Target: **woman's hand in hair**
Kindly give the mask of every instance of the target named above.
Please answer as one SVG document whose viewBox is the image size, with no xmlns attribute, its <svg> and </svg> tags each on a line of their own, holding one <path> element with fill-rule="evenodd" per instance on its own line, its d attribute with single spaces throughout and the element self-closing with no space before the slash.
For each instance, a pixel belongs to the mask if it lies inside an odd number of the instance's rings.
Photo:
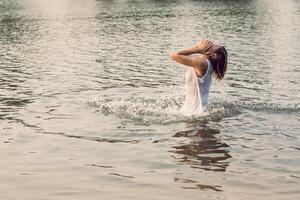
<svg viewBox="0 0 300 200">
<path fill-rule="evenodd" d="M 191 47 L 177 52 L 177 54 L 182 55 L 186 55 L 186 56 L 188 55 L 197 54 L 201 53 L 199 54 L 204 54 L 207 50 L 213 46 L 215 45 L 210 41 L 205 39 L 203 40 L 202 40 L 195 45 Z"/>
<path fill-rule="evenodd" d="M 192 47 L 193 48 L 197 50 L 199 54 L 200 53 L 202 54 L 204 53 L 210 48 L 215 45 L 210 41 L 206 39 L 202 39 L 204 40 L 200 40 L 197 44 Z"/>
</svg>

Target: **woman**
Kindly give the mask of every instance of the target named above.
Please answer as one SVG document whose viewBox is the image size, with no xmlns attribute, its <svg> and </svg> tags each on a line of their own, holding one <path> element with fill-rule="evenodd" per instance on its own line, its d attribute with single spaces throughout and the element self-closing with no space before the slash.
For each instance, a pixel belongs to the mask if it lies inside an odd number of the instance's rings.
<svg viewBox="0 0 300 200">
<path fill-rule="evenodd" d="M 227 51 L 223 46 L 215 45 L 211 41 L 207 40 L 202 40 L 194 46 L 188 49 L 171 54 L 171 58 L 177 62 L 185 65 L 189 67 L 186 74 L 186 93 L 184 107 L 184 113 L 187 115 L 199 115 L 203 113 L 207 107 L 209 90 L 211 82 L 211 76 L 213 76 L 219 80 L 223 79 L 227 68 Z"/>
</svg>

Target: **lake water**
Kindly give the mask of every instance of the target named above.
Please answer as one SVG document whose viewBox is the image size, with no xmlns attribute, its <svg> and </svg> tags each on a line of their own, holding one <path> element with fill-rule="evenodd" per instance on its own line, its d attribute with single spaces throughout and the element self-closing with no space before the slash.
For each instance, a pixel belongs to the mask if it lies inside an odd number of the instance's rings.
<svg viewBox="0 0 300 200">
<path fill-rule="evenodd" d="M 108 199 L 136 200 L 191 199 L 199 200 L 214 199 L 268 199 L 273 200 L 300 199 L 300 33 L 300 2 L 295 0 L 278 1 L 274 0 L 206 0 L 200 1 L 150 0 L 0 0 L 0 199 L 11 200 L 85 200 Z M 229 55 L 228 71 L 223 82 L 214 81 L 211 89 L 209 110 L 203 117 L 191 118 L 183 116 L 180 111 L 184 98 L 184 80 L 186 68 L 170 60 L 169 53 L 195 44 L 201 38 L 208 38 L 227 47 Z"/>
</svg>

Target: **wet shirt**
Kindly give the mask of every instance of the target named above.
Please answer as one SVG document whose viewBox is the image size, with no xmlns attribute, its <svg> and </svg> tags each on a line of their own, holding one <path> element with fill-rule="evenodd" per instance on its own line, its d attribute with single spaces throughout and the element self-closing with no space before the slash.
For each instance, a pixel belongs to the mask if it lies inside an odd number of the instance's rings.
<svg viewBox="0 0 300 200">
<path fill-rule="evenodd" d="M 196 74 L 193 68 L 188 68 L 187 72 L 186 73 L 186 89 L 185 100 L 184 104 L 183 109 L 184 114 L 189 116 L 194 115 L 200 115 L 204 112 L 206 108 L 208 103 L 208 99 L 209 91 L 211 83 L 211 72 L 212 68 L 210 60 L 206 60 L 208 64 L 208 67 L 204 76 L 200 78 L 196 76 Z"/>
</svg>

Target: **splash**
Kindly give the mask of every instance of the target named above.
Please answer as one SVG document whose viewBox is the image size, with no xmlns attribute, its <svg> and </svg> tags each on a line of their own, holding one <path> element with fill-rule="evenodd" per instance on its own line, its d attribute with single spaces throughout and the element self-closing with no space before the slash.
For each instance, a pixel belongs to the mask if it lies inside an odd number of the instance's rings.
<svg viewBox="0 0 300 200">
<path fill-rule="evenodd" d="M 278 113 L 286 113 L 299 112 L 300 108 L 298 104 L 294 105 L 290 104 L 281 104 L 262 102 L 229 101 L 223 100 L 213 99 L 210 103 L 206 111 L 201 116 L 188 116 L 184 115 L 183 108 L 182 110 L 184 99 L 183 95 L 174 95 L 163 95 L 141 96 L 134 96 L 114 98 L 93 98 L 85 103 L 90 107 L 93 108 L 105 115 L 115 115 L 123 119 L 131 120 L 136 123 L 147 124 L 157 123 L 160 124 L 164 124 L 181 122 L 204 121 L 218 121 L 224 118 L 236 116 L 249 110 L 257 112 L 267 112 L 275 114 Z"/>
<path fill-rule="evenodd" d="M 89 107 L 97 108 L 97 110 L 101 112 L 105 115 L 109 115 L 111 114 L 116 115 L 121 118 L 130 119 L 143 124 L 157 123 L 164 124 L 178 122 L 188 121 L 217 120 L 223 117 L 225 112 L 223 106 L 215 106 L 212 108 L 210 108 L 200 116 L 185 116 L 182 108 L 184 99 L 182 95 L 174 96 L 155 95 L 146 97 L 144 96 L 133 96 L 126 98 L 94 98 L 86 102 Z"/>
</svg>

